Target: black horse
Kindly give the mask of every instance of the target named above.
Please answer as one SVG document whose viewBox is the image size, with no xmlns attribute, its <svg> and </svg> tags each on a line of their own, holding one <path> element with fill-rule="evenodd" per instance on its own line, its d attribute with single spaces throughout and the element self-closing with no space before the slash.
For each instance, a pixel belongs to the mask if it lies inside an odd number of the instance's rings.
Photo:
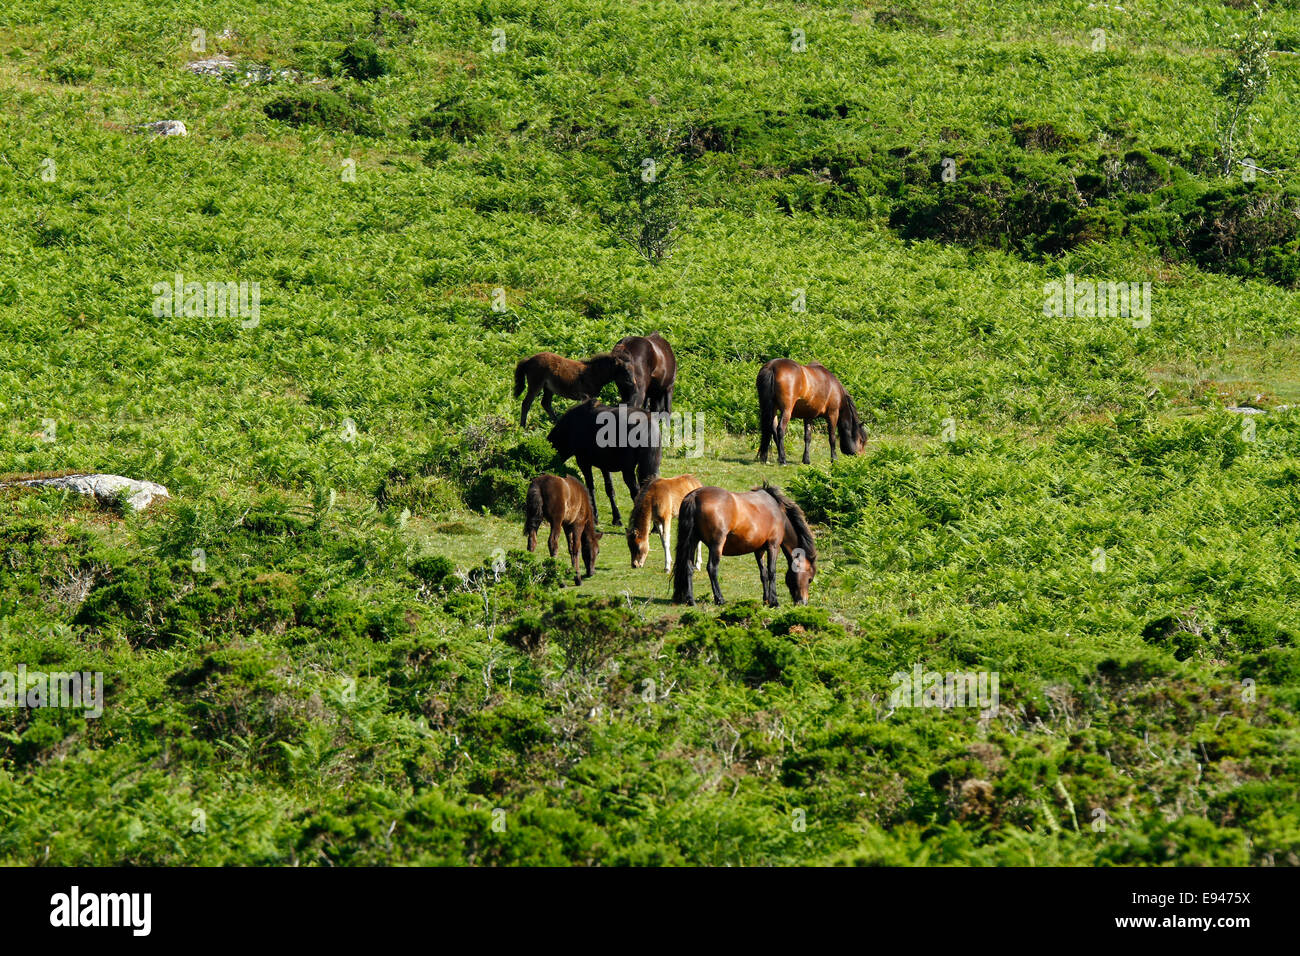
<svg viewBox="0 0 1300 956">
<path fill-rule="evenodd" d="M 599 468 L 604 474 L 604 483 L 613 513 L 613 525 L 622 525 L 621 516 L 615 500 L 611 472 L 620 472 L 634 501 L 639 485 L 659 475 L 662 452 L 659 428 L 654 416 L 642 409 L 620 405 L 612 407 L 591 399 L 568 410 L 557 422 L 548 435 L 548 440 L 555 449 L 557 466 L 573 457 L 583 474 L 595 514 L 598 520 L 592 468 Z"/>
<path fill-rule="evenodd" d="M 632 407 L 656 411 L 671 412 L 672 399 L 677 371 L 675 356 L 668 342 L 657 332 L 647 337 L 629 336 L 619 341 L 610 352 L 618 364 L 613 375 L 622 402 Z"/>
</svg>

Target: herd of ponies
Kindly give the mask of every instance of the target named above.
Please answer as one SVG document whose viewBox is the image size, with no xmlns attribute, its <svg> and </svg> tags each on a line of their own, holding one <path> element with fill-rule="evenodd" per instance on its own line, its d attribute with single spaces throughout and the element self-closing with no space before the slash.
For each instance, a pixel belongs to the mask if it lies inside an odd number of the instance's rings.
<svg viewBox="0 0 1300 956">
<path fill-rule="evenodd" d="M 622 525 L 611 476 L 620 473 L 635 504 L 626 533 L 633 568 L 645 565 L 650 533 L 658 533 L 664 548 L 664 570 L 674 574 L 673 602 L 694 604 L 693 578 L 707 549 L 707 566 L 715 603 L 724 603 L 717 575 L 722 556 L 755 554 L 766 605 L 778 605 L 774 563 L 779 550 L 787 561 L 786 583 L 794 603 L 806 604 L 817 561 L 813 534 L 799 505 L 769 483 L 742 493 L 702 484 L 691 474 L 659 478 L 662 451 L 656 423 L 671 412 L 677 369 L 674 351 L 660 333 L 622 338 L 611 350 L 580 361 L 543 351 L 516 364 L 514 397 L 523 396 L 520 423 L 522 428 L 537 397 L 554 424 L 547 436 L 556 453 L 556 465 L 574 458 L 586 481 L 544 473 L 532 479 L 525 500 L 527 550 L 534 551 L 543 521 L 549 524 L 549 553 L 556 556 L 561 529 L 566 537 L 576 585 L 593 573 L 601 539 L 592 468 L 601 470 L 615 526 Z M 851 456 L 861 453 L 868 438 L 855 406 L 838 378 L 822 365 L 779 358 L 765 363 L 756 377 L 761 435 L 759 458 L 765 464 L 774 439 L 780 465 L 786 464 L 785 436 L 791 419 L 804 421 L 804 465 L 809 463 L 814 421 L 826 420 L 832 461 L 838 449 Z M 612 381 L 621 397 L 617 408 L 600 403 L 599 394 Z M 553 395 L 580 403 L 558 416 L 552 406 Z M 618 440 L 610 441 L 610 421 L 619 421 Z M 677 543 L 673 552 L 671 522 L 677 518 Z M 580 553 L 586 574 L 579 571 Z"/>
</svg>

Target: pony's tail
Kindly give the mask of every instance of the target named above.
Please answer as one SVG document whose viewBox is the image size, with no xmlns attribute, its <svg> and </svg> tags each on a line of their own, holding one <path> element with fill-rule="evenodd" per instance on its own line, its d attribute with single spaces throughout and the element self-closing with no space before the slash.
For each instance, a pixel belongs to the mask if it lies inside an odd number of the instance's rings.
<svg viewBox="0 0 1300 956">
<path fill-rule="evenodd" d="M 694 567 L 694 552 L 699 542 L 699 533 L 697 526 L 699 496 L 691 493 L 683 501 L 679 512 L 677 529 L 678 537 L 675 550 L 673 574 L 674 580 L 673 603 L 685 603 L 693 598 L 692 590 Z"/>
<path fill-rule="evenodd" d="M 531 535 L 539 529 L 544 518 L 544 510 L 541 486 L 541 476 L 532 479 L 527 492 L 525 507 L 525 535 Z"/>
<path fill-rule="evenodd" d="M 514 397 L 519 398 L 523 393 L 526 387 L 527 381 L 527 365 L 529 360 L 525 359 L 517 363 L 515 371 Z"/>
<path fill-rule="evenodd" d="M 775 373 L 769 363 L 762 368 L 758 374 L 756 383 L 759 402 L 759 412 L 762 440 L 761 449 L 766 450 L 775 432 L 774 420 L 776 413 L 776 388 Z"/>
</svg>

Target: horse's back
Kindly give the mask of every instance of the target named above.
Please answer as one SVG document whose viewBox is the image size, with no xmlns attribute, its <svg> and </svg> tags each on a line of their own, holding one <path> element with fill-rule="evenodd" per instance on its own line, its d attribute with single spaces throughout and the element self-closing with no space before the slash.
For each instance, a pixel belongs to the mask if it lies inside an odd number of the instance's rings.
<svg viewBox="0 0 1300 956">
<path fill-rule="evenodd" d="M 657 478 L 646 488 L 660 513 L 675 516 L 680 510 L 681 504 L 690 492 L 701 487 L 701 483 L 692 473 L 671 478 Z"/>
<path fill-rule="evenodd" d="M 675 354 L 670 344 L 658 331 L 647 338 L 661 358 L 665 369 L 671 369 L 675 374 L 676 363 L 675 358 Z"/>
<path fill-rule="evenodd" d="M 585 525 L 591 514 L 591 506 L 590 497 L 586 488 L 578 478 L 571 476 L 566 476 L 563 480 L 563 495 L 565 520 Z"/>
<path fill-rule="evenodd" d="M 534 354 L 521 362 L 526 366 L 546 370 L 550 370 L 573 361 L 554 352 L 543 351 Z"/>
<path fill-rule="evenodd" d="M 543 474 L 534 477 L 530 483 L 528 494 L 528 499 L 537 499 L 540 503 L 540 512 L 548 520 L 555 520 L 557 513 L 562 513 L 567 494 L 564 478 L 551 474 Z"/>
<path fill-rule="evenodd" d="M 666 339 L 657 331 L 648 336 L 626 336 L 617 343 L 614 350 L 625 352 L 645 366 L 645 371 L 660 383 L 664 384 L 675 379 L 676 371 L 675 353 Z"/>
<path fill-rule="evenodd" d="M 822 363 L 812 362 L 801 364 L 788 359 L 789 366 L 782 366 L 786 376 L 785 385 L 792 408 L 792 418 L 803 419 L 820 417 L 826 414 L 831 405 L 835 404 L 841 388 L 837 378 Z"/>
<path fill-rule="evenodd" d="M 779 540 L 784 530 L 784 516 L 776 502 L 763 491 L 735 493 L 716 486 L 703 486 L 687 493 L 682 504 L 694 499 L 697 512 L 695 520 L 701 540 L 711 545 L 721 543 L 723 554 L 728 556 L 751 553 L 774 539 Z"/>
</svg>

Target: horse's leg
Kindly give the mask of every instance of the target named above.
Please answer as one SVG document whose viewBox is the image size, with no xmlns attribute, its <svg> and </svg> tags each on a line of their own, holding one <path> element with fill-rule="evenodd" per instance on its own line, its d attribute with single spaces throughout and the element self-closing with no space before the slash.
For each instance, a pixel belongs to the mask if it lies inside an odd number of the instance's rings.
<svg viewBox="0 0 1300 956">
<path fill-rule="evenodd" d="M 598 510 L 594 490 L 594 481 L 592 471 L 592 467 L 590 463 L 580 463 L 580 467 L 584 475 L 586 485 L 593 513 L 593 519 L 599 522 Z"/>
<path fill-rule="evenodd" d="M 543 386 L 542 405 L 544 409 L 550 417 L 553 422 L 558 420 L 559 417 L 552 407 L 553 393 Z"/>
<path fill-rule="evenodd" d="M 537 389 L 535 385 L 530 382 L 522 406 L 520 421 L 521 428 L 526 427 L 527 416 L 537 394 Z"/>
<path fill-rule="evenodd" d="M 785 440 L 791 416 L 790 410 L 783 410 L 776 431 L 776 439 L 778 451 L 778 465 L 784 465 L 787 463 L 785 444 Z"/>
<path fill-rule="evenodd" d="M 580 535 L 577 525 L 565 526 L 565 528 L 574 576 L 575 585 L 580 585 L 582 580 L 581 574 L 579 570 L 579 542 Z"/>
<path fill-rule="evenodd" d="M 765 548 L 754 552 L 759 572 L 764 604 L 771 606 L 768 572 L 764 567 Z"/>
<path fill-rule="evenodd" d="M 602 471 L 604 478 L 604 484 L 610 503 L 613 516 L 613 525 L 618 526 L 622 525 L 621 516 L 615 498 L 615 494 L 611 474 L 607 471 Z"/>
<path fill-rule="evenodd" d="M 722 553 L 722 541 L 715 545 L 711 543 L 708 565 L 707 565 L 715 603 L 719 605 L 725 604 L 720 588 L 718 577 L 719 566 Z M 725 535 L 722 540 L 725 541 Z"/>
<path fill-rule="evenodd" d="M 804 465 L 810 464 L 810 449 L 812 426 L 812 419 L 806 419 L 804 433 L 804 449 L 802 461 Z"/>
<path fill-rule="evenodd" d="M 776 593 L 776 553 L 780 550 L 781 546 L 775 541 L 767 547 L 767 587 L 771 589 L 772 595 L 772 607 L 776 607 L 778 603 Z"/>
<path fill-rule="evenodd" d="M 697 543 L 696 556 L 694 566 L 694 571 L 699 571 L 703 565 L 703 542 L 701 541 Z"/>
<path fill-rule="evenodd" d="M 662 521 L 659 526 L 659 532 L 664 550 L 665 566 L 665 573 L 670 572 L 672 567 L 671 546 L 671 519 L 669 518 Z"/>
<path fill-rule="evenodd" d="M 549 554 L 553 559 L 556 555 L 558 550 L 558 539 L 560 528 L 560 522 L 552 520 L 550 533 L 548 541 Z"/>
</svg>

